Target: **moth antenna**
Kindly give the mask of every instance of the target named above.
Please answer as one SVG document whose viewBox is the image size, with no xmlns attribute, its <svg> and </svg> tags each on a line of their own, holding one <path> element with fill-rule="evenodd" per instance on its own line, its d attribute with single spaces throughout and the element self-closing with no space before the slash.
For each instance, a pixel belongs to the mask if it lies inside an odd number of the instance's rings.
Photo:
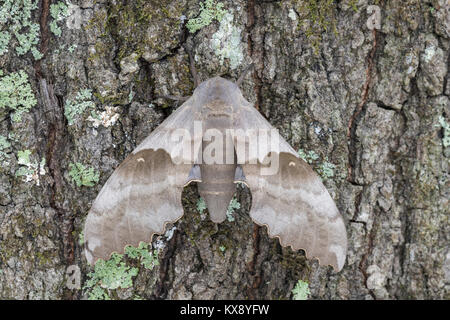
<svg viewBox="0 0 450 320">
<path fill-rule="evenodd" d="M 199 83 L 199 79 L 197 71 L 195 66 L 195 62 L 193 54 L 191 49 L 186 46 L 184 46 L 184 48 L 187 53 L 189 57 L 190 67 L 190 71 L 193 78 L 194 84 L 194 89 L 197 88 L 197 87 Z"/>
<path fill-rule="evenodd" d="M 236 82 L 236 84 L 239 88 L 244 79 L 247 74 L 254 68 L 254 64 L 253 63 L 249 65 L 242 73 Z"/>
</svg>

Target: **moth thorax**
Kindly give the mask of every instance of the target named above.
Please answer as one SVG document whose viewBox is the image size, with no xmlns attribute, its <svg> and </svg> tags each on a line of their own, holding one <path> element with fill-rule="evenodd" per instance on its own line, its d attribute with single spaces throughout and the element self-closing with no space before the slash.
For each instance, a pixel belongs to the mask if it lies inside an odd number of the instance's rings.
<svg viewBox="0 0 450 320">
<path fill-rule="evenodd" d="M 226 103 L 221 100 L 214 100 L 210 102 L 205 106 L 207 112 L 209 116 L 214 115 L 222 115 L 231 116 L 233 112 L 233 108 L 227 103 Z"/>
</svg>

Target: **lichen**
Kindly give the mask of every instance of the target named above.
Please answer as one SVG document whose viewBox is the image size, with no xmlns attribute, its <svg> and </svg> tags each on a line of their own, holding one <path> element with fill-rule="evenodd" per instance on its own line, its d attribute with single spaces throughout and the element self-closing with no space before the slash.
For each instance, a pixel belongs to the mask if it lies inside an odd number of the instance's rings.
<svg viewBox="0 0 450 320">
<path fill-rule="evenodd" d="M 336 167 L 335 165 L 329 162 L 327 158 L 325 158 L 325 161 L 321 163 L 321 164 L 318 170 L 319 175 L 325 180 L 329 178 L 334 177 L 334 170 Z"/>
<path fill-rule="evenodd" d="M 230 69 L 236 69 L 241 63 L 243 59 L 243 52 L 241 44 L 241 29 L 233 25 L 234 16 L 230 13 L 225 13 L 220 23 L 219 30 L 215 33 L 214 33 L 210 42 L 211 49 L 214 50 L 215 55 L 219 57 L 221 65 L 222 63 L 223 65 L 224 59 L 229 59 Z"/>
<path fill-rule="evenodd" d="M 88 273 L 88 278 L 83 287 L 87 294 L 89 300 L 108 300 L 111 298 L 106 290 L 112 290 L 119 288 L 130 288 L 133 284 L 132 278 L 138 274 L 138 268 L 127 266 L 123 259 L 123 254 L 113 253 L 110 259 L 106 261 L 100 258 L 96 263 L 93 272 Z"/>
<path fill-rule="evenodd" d="M 42 58 L 42 55 L 37 48 L 37 45 L 39 41 L 40 25 L 31 21 L 32 11 L 38 8 L 38 0 L 3 0 L 0 9 L 0 26 L 6 26 L 6 29 L 1 32 L 0 39 L 0 56 L 8 51 L 8 46 L 13 35 L 19 44 L 15 48 L 18 55 L 23 55 L 31 51 L 35 59 L 38 60 Z"/>
<path fill-rule="evenodd" d="M 58 26 L 58 22 L 64 20 L 69 14 L 68 7 L 64 2 L 60 1 L 59 3 L 53 4 L 50 5 L 50 14 L 53 20 L 50 23 L 50 28 L 51 32 L 57 36 L 61 36 L 62 32 L 61 28 Z"/>
<path fill-rule="evenodd" d="M 295 300 L 307 300 L 309 295 L 311 294 L 310 292 L 308 283 L 301 280 L 298 280 L 298 281 L 296 285 L 292 291 L 293 297 L 292 299 Z"/>
<path fill-rule="evenodd" d="M 201 197 L 199 198 L 198 198 L 196 206 L 197 210 L 200 214 L 201 219 L 204 220 L 206 217 L 204 210 L 207 208 L 205 200 Z"/>
<path fill-rule="evenodd" d="M 152 270 L 154 267 L 159 265 L 158 254 L 159 250 L 150 250 L 148 243 L 141 242 L 138 247 L 128 246 L 125 249 L 125 254 L 113 253 L 108 260 L 99 259 L 94 266 L 94 271 L 88 274 L 88 278 L 83 287 L 90 300 L 111 300 L 110 290 L 131 288 L 133 285 L 133 277 L 137 276 L 139 272 L 139 268 L 127 264 L 133 262 L 127 259 L 138 260 L 141 265 L 147 270 Z"/>
<path fill-rule="evenodd" d="M 158 250 L 149 251 L 149 243 L 140 242 L 139 247 L 127 246 L 125 249 L 125 254 L 130 258 L 139 260 L 146 270 L 152 270 L 154 267 L 159 265 L 158 254 Z"/>
<path fill-rule="evenodd" d="M 71 179 L 78 187 L 83 186 L 93 187 L 99 180 L 99 173 L 94 171 L 94 169 L 89 167 L 89 168 L 83 165 L 82 163 L 77 162 L 75 163 L 70 163 L 69 166 L 70 170 L 68 175 L 72 178 Z"/>
<path fill-rule="evenodd" d="M 214 0 L 205 0 L 205 2 L 200 3 L 200 10 L 198 18 L 192 18 L 187 22 L 186 26 L 190 33 L 194 33 L 202 28 L 211 24 L 213 20 L 221 21 L 227 11 L 223 9 L 224 4 L 220 2 L 218 3 Z"/>
<path fill-rule="evenodd" d="M 450 125 L 445 119 L 443 116 L 439 116 L 438 122 L 439 120 L 439 125 L 435 125 L 442 127 L 443 131 L 442 143 L 443 143 L 444 148 L 448 148 L 446 147 L 450 146 Z"/>
<path fill-rule="evenodd" d="M 319 158 L 319 154 L 318 156 L 313 150 L 311 150 L 306 153 L 303 149 L 299 149 L 298 151 L 298 155 L 305 161 L 309 163 L 311 163 Z"/>
<path fill-rule="evenodd" d="M 85 242 L 84 236 L 84 232 L 82 230 L 79 234 L 78 240 L 78 244 L 81 246 L 83 246 Z"/>
<path fill-rule="evenodd" d="M 14 112 L 11 116 L 12 121 L 16 122 L 20 121 L 23 113 L 28 111 L 37 104 L 37 101 L 28 80 L 28 75 L 22 70 L 3 76 L 3 73 L 0 69 L 0 109 L 8 109 L 14 111 Z"/>
<path fill-rule="evenodd" d="M 89 116 L 87 120 L 92 122 L 94 127 L 96 128 L 102 125 L 105 127 L 109 127 L 115 124 L 115 123 L 119 117 L 119 114 L 117 113 L 118 109 L 119 108 L 115 107 L 106 106 L 105 109 L 107 109 L 99 114 L 98 114 L 94 111 L 92 111 L 90 116 Z"/>
<path fill-rule="evenodd" d="M 16 177 L 23 177 L 23 182 L 29 182 L 34 181 L 39 187 L 40 183 L 40 176 L 46 175 L 45 166 L 46 161 L 44 157 L 39 164 L 37 161 L 32 162 L 30 159 L 31 151 L 29 150 L 22 150 L 24 151 L 19 151 L 17 155 L 18 163 L 20 167 L 15 173 Z"/>
<path fill-rule="evenodd" d="M 76 116 L 83 113 L 87 109 L 95 109 L 95 104 L 92 100 L 92 91 L 88 89 L 81 89 L 77 94 L 74 100 L 67 99 L 65 105 L 64 114 L 67 120 L 69 125 L 73 125 L 75 121 Z"/>
<path fill-rule="evenodd" d="M 235 211 L 235 210 L 240 209 L 241 206 L 237 199 L 234 196 L 233 198 L 230 202 L 229 206 L 227 210 L 226 215 L 228 221 L 231 222 L 235 221 L 235 219 L 233 215 Z"/>
<path fill-rule="evenodd" d="M 326 180 L 332 177 L 334 177 L 334 170 L 336 167 L 335 165 L 329 162 L 327 157 L 326 156 L 325 161 L 319 162 L 316 161 L 320 158 L 318 154 L 317 154 L 312 150 L 306 152 L 302 149 L 299 149 L 298 152 L 299 157 L 303 159 L 306 162 L 312 165 L 313 165 L 316 170 L 317 173 L 321 176 L 323 180 Z"/>
</svg>

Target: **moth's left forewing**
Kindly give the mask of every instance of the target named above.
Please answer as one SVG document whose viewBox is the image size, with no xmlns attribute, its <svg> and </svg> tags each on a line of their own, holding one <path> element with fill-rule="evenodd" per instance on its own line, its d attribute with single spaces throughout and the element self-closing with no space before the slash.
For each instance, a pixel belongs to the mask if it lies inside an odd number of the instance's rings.
<svg viewBox="0 0 450 320">
<path fill-rule="evenodd" d="M 150 148 L 131 155 L 114 172 L 102 189 L 93 204 L 86 220 L 84 234 L 86 245 L 86 258 L 92 265 L 98 258 L 109 259 L 112 252 L 123 253 L 126 245 L 138 246 L 141 241 L 150 242 L 153 234 L 164 234 L 166 224 L 177 221 L 183 214 L 183 209 L 181 203 L 181 194 L 184 183 L 189 173 L 191 165 L 182 165 L 174 166 L 168 154 L 162 150 L 155 151 Z"/>
<path fill-rule="evenodd" d="M 193 156 L 202 145 L 197 143 L 198 137 L 194 133 L 194 124 L 199 114 L 197 106 L 188 100 L 147 137 L 124 161 L 111 175 L 96 198 L 86 219 L 84 232 L 86 257 L 89 263 L 94 264 L 98 258 L 108 259 L 113 252 L 123 253 L 126 245 L 138 246 L 140 241 L 151 242 L 153 234 L 164 234 L 166 224 L 177 221 L 183 214 L 181 199 L 182 190 L 190 178 L 190 174 L 194 160 Z M 172 134 L 178 128 L 183 128 L 188 134 L 188 138 L 182 141 L 191 147 L 191 153 L 181 153 L 181 158 L 176 161 L 173 157 L 177 144 L 172 141 Z M 195 175 L 192 179 L 198 179 Z"/>
<path fill-rule="evenodd" d="M 297 154 L 281 136 L 277 137 L 279 144 L 274 148 L 269 141 L 267 147 L 254 146 L 255 140 L 248 136 L 235 138 L 237 157 L 241 161 L 244 174 L 252 195 L 252 206 L 249 214 L 257 224 L 267 226 L 270 237 L 278 237 L 282 246 L 290 246 L 295 250 L 304 249 L 308 258 L 318 258 L 321 265 L 331 265 L 337 271 L 341 270 L 345 262 L 347 247 L 347 237 L 344 222 L 327 190 L 319 178 L 306 162 L 299 158 Z M 236 118 L 236 128 L 244 128 L 246 132 L 253 132 L 262 129 L 269 130 L 273 128 L 251 105 L 244 105 L 238 109 L 240 114 Z M 237 145 L 238 139 L 247 146 L 239 153 Z M 278 132 L 271 131 L 272 136 Z M 278 162 L 274 168 L 274 160 Z"/>
</svg>

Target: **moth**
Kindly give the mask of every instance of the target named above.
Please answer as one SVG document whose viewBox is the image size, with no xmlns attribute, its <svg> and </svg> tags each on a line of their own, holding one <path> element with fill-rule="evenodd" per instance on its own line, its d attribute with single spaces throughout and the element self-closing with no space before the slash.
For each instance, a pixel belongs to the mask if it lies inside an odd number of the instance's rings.
<svg viewBox="0 0 450 320">
<path fill-rule="evenodd" d="M 99 258 L 108 259 L 113 252 L 123 253 L 126 245 L 137 246 L 141 241 L 150 242 L 154 234 L 163 234 L 167 223 L 174 223 L 183 216 L 181 197 L 183 187 L 192 182 L 197 182 L 200 196 L 205 199 L 212 222 L 219 223 L 225 220 L 227 208 L 236 190 L 236 183 L 244 183 L 251 191 L 252 201 L 249 215 L 256 224 L 267 227 L 269 237 L 278 237 L 282 246 L 305 250 L 307 258 L 318 258 L 320 265 L 330 265 L 339 272 L 345 263 L 347 248 L 347 237 L 344 222 L 335 204 L 320 179 L 310 167 L 257 110 L 243 96 L 239 87 L 243 77 L 235 83 L 220 77 L 215 77 L 198 84 L 191 96 L 151 133 L 121 164 L 108 179 L 95 200 L 86 220 L 84 233 L 85 241 L 85 254 L 88 262 L 93 265 Z"/>
</svg>

